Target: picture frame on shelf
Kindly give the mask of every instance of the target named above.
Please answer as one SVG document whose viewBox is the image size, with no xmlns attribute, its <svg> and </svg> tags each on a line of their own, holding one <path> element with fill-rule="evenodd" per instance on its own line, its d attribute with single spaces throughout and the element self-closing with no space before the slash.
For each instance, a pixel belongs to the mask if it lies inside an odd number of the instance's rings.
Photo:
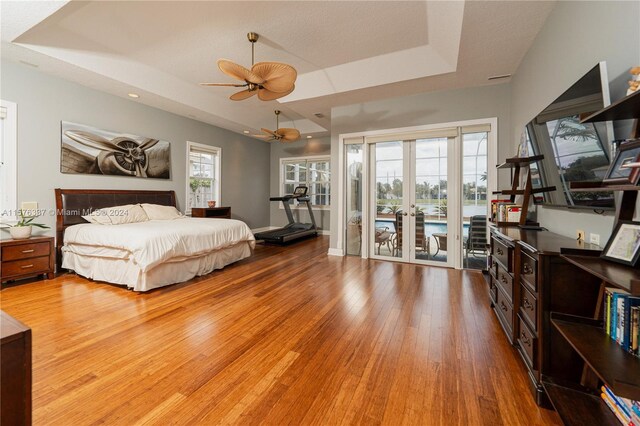
<svg viewBox="0 0 640 426">
<path fill-rule="evenodd" d="M 601 257 L 608 260 L 630 266 L 635 266 L 640 258 L 640 222 L 630 221 L 619 221 L 601 254 Z"/>
<path fill-rule="evenodd" d="M 611 185 L 616 184 L 637 184 L 639 174 L 634 172 L 635 169 L 630 167 L 624 167 L 632 163 L 640 162 L 640 140 L 635 140 L 620 144 L 619 148 L 603 180 L 603 183 Z"/>
</svg>

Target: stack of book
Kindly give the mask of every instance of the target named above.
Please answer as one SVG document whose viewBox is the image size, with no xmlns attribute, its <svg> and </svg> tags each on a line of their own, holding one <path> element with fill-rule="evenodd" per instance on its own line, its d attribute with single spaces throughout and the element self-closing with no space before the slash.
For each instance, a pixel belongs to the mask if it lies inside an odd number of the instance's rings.
<svg viewBox="0 0 640 426">
<path fill-rule="evenodd" d="M 522 207 L 507 200 L 492 200 L 491 204 L 492 206 L 492 220 L 495 222 L 518 222 L 520 219 Z"/>
<path fill-rule="evenodd" d="M 605 311 L 605 330 L 607 334 L 627 351 L 640 358 L 639 344 L 640 340 L 640 297 L 631 296 L 629 293 L 623 290 L 614 288 L 606 288 Z"/>
<path fill-rule="evenodd" d="M 640 402 L 627 399 L 616 396 L 607 386 L 602 386 L 601 389 L 602 390 L 601 397 L 624 426 L 636 426 L 640 425 Z"/>
<path fill-rule="evenodd" d="M 626 291 L 615 288 L 606 288 L 605 299 L 605 330 L 608 335 L 627 351 L 640 358 L 639 344 L 640 340 L 640 297 L 632 296 Z M 601 396 L 605 402 L 622 424 L 630 426 L 640 426 L 640 402 L 616 396 L 607 386 L 603 386 Z"/>
</svg>

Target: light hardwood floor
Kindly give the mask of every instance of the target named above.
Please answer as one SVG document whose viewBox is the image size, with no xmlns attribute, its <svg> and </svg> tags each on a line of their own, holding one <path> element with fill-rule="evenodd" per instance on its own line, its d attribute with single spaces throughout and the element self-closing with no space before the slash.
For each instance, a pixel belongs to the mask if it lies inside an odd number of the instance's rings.
<svg viewBox="0 0 640 426">
<path fill-rule="evenodd" d="M 2 309 L 29 325 L 33 331 L 33 389 L 34 425 L 135 424 L 398 424 L 530 425 L 559 423 L 556 413 L 536 407 L 527 388 L 526 373 L 516 351 L 510 347 L 489 307 L 486 285 L 480 273 L 327 256 L 328 238 L 324 237 L 283 248 L 258 246 L 253 257 L 199 279 L 143 294 L 65 274 L 55 279 L 9 287 L 2 290 Z"/>
</svg>

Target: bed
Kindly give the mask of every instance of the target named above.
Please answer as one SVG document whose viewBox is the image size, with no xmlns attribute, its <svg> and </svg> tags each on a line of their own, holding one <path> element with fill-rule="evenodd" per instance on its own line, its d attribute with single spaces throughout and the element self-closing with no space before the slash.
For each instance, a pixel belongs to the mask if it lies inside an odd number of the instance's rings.
<svg viewBox="0 0 640 426">
<path fill-rule="evenodd" d="M 170 220 L 153 220 L 115 225 L 103 225 L 87 222 L 82 216 L 98 209 L 131 204 L 152 204 L 176 207 L 174 191 L 56 189 L 56 241 L 58 270 L 67 269 L 87 278 L 125 286 L 135 291 L 143 292 L 156 288 L 185 281 L 203 275 L 250 256 L 255 245 L 255 240 L 248 226 L 243 222 L 231 219 L 194 218 L 186 217 Z"/>
</svg>

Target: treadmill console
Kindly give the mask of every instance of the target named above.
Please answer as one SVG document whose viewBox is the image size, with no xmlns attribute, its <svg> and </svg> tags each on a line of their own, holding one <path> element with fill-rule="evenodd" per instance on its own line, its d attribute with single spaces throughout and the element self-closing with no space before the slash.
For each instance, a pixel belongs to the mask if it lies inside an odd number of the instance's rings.
<svg viewBox="0 0 640 426">
<path fill-rule="evenodd" d="M 294 189 L 293 196 L 296 197 L 302 197 L 306 195 L 308 190 L 309 189 L 305 186 L 298 186 Z"/>
</svg>

